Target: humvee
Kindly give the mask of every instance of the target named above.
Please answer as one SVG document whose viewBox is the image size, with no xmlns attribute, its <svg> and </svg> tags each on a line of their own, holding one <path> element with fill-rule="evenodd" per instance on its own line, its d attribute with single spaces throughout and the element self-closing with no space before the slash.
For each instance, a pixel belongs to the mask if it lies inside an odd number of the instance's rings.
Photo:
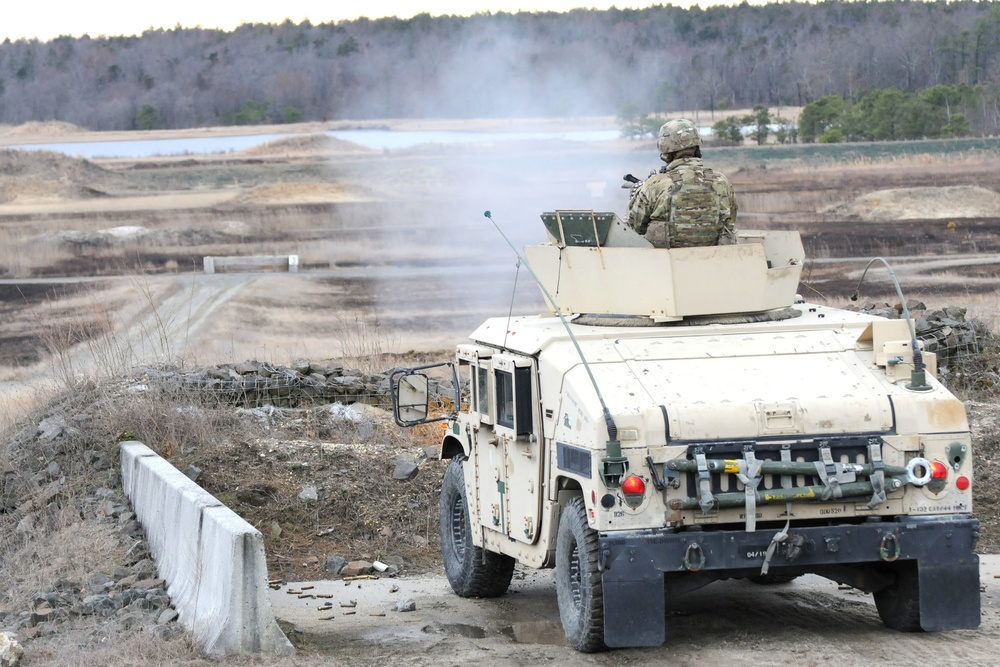
<svg viewBox="0 0 1000 667">
<path fill-rule="evenodd" d="M 659 645 L 665 641 L 667 599 L 728 577 L 778 584 L 810 572 L 871 593 L 884 626 L 904 632 L 976 628 L 980 619 L 977 521 L 972 515 L 972 446 L 965 408 L 936 378 L 935 355 L 922 351 L 909 319 L 893 320 L 804 302 L 796 294 L 805 254 L 797 231 L 741 231 L 736 245 L 656 249 L 612 213 L 558 210 L 542 215 L 549 242 L 525 247 L 523 255 L 552 312 L 487 319 L 458 349 L 450 365 L 456 389 L 454 412 L 445 418 L 441 457 L 448 460 L 440 500 L 440 533 L 445 572 L 456 594 L 468 597 L 501 596 L 510 584 L 515 565 L 553 569 L 561 620 L 569 645 L 580 651 Z M 430 367 L 398 370 L 392 377 L 395 418 L 403 426 L 429 421 Z"/>
</svg>

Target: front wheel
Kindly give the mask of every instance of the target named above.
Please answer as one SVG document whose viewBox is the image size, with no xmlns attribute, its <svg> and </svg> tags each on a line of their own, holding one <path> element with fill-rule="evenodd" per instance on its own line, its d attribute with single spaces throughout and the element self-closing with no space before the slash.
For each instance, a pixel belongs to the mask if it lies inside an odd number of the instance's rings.
<svg viewBox="0 0 1000 667">
<path fill-rule="evenodd" d="M 602 576 L 598 566 L 599 546 L 597 533 L 589 527 L 583 498 L 576 497 L 563 507 L 557 534 L 555 576 L 558 602 L 561 620 L 568 643 L 576 650 L 589 653 L 607 649 L 604 640 L 604 614 Z"/>
<path fill-rule="evenodd" d="M 515 562 L 510 556 L 490 552 L 474 545 L 471 538 L 472 524 L 465 488 L 464 469 L 465 456 L 456 456 L 449 464 L 444 475 L 440 500 L 439 527 L 443 560 L 447 577 L 455 593 L 463 597 L 498 597 L 506 592 L 512 579 Z"/>
</svg>

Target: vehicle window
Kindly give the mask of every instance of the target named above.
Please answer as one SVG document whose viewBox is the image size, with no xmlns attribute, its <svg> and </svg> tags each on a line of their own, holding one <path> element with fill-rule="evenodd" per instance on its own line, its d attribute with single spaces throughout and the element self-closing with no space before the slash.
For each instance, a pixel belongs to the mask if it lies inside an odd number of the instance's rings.
<svg viewBox="0 0 1000 667">
<path fill-rule="evenodd" d="M 461 410 L 466 405 L 470 406 L 470 411 L 475 405 L 475 371 L 475 367 L 473 367 L 466 361 L 459 361 L 459 376 L 461 389 L 460 400 L 463 405 L 457 406 Z"/>
<path fill-rule="evenodd" d="M 497 425 L 514 429 L 514 393 L 513 378 L 511 372 L 496 370 Z"/>
<path fill-rule="evenodd" d="M 514 375 L 506 371 L 496 371 L 497 421 L 498 425 L 514 429 L 517 435 L 529 435 L 533 429 L 531 378 L 531 369 L 527 367 L 519 367 L 514 369 Z"/>
<path fill-rule="evenodd" d="M 489 407 L 489 391 L 488 393 L 489 382 L 488 378 L 489 374 L 487 368 L 477 366 L 476 371 L 477 377 L 476 381 L 475 404 L 475 409 L 481 414 L 487 416 L 490 414 Z"/>
<path fill-rule="evenodd" d="M 515 398 L 516 402 L 515 413 L 517 435 L 529 435 L 533 429 L 533 419 L 531 383 L 531 367 L 516 367 L 515 372 Z"/>
</svg>

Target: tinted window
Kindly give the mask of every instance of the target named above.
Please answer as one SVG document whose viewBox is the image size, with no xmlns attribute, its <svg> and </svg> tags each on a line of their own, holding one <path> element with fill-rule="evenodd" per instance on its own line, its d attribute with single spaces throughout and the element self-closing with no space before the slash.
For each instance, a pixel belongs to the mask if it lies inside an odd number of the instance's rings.
<svg viewBox="0 0 1000 667">
<path fill-rule="evenodd" d="M 497 424 L 509 428 L 514 428 L 514 394 L 513 379 L 511 373 L 497 370 L 496 375 Z"/>
</svg>

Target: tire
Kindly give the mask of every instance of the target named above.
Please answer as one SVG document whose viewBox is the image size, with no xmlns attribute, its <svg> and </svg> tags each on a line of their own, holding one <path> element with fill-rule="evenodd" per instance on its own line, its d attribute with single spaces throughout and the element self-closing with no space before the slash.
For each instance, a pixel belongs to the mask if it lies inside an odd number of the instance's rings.
<svg viewBox="0 0 1000 667">
<path fill-rule="evenodd" d="M 597 533 L 588 526 L 584 500 L 578 496 L 563 507 L 557 534 L 555 574 L 557 597 L 561 620 L 568 644 L 578 651 L 589 653 L 606 650 L 604 639 L 604 616 L 602 575 L 598 568 L 599 546 Z"/>
<path fill-rule="evenodd" d="M 799 575 L 766 574 L 768 575 L 757 575 L 748 577 L 748 580 L 759 585 L 780 585 L 787 584 L 798 578 Z"/>
<path fill-rule="evenodd" d="M 886 627 L 903 632 L 917 632 L 922 631 L 920 623 L 920 599 L 918 570 L 915 562 L 902 563 L 895 572 L 896 580 L 891 586 L 872 593 L 879 616 Z"/>
<path fill-rule="evenodd" d="M 510 556 L 494 553 L 472 544 L 472 523 L 465 489 L 464 468 L 465 456 L 455 456 L 448 465 L 443 479 L 440 502 L 439 527 L 442 554 L 446 575 L 455 593 L 462 597 L 499 597 L 508 590 L 513 575 L 515 560 Z"/>
</svg>

